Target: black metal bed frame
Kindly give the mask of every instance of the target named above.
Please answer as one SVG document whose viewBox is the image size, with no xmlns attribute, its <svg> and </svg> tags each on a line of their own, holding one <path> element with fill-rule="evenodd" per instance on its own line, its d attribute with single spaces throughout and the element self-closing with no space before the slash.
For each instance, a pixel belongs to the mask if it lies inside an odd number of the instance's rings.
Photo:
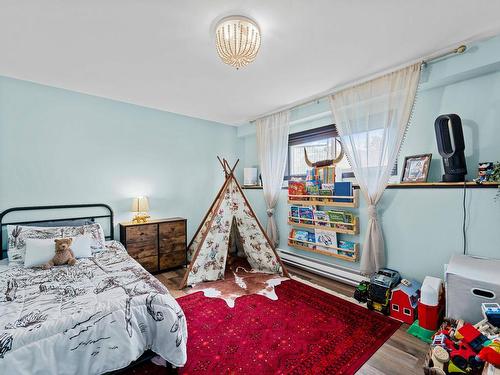
<svg viewBox="0 0 500 375">
<path fill-rule="evenodd" d="M 84 204 L 62 205 L 34 206 L 15 207 L 7 209 L 0 213 L 0 260 L 3 256 L 3 252 L 7 250 L 3 248 L 3 228 L 8 225 L 22 225 L 40 223 L 71 221 L 72 220 L 83 220 L 87 219 L 93 221 L 100 218 L 109 218 L 109 235 L 106 236 L 106 239 L 114 239 L 114 214 L 112 209 L 109 205 L 102 203 L 97 203 L 95 204 Z M 99 208 L 97 207 L 106 209 L 108 213 L 101 215 L 89 215 L 77 217 L 67 217 L 61 218 L 40 220 L 20 221 L 4 222 L 4 217 L 13 212 L 32 211 L 37 211 L 69 209 L 92 208 Z"/>
</svg>

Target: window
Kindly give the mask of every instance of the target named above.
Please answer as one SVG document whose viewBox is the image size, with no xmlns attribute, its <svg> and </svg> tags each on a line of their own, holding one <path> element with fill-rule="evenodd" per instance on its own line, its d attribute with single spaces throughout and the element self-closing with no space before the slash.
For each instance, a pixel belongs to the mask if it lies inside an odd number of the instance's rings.
<svg viewBox="0 0 500 375">
<path fill-rule="evenodd" d="M 404 308 L 403 311 L 404 314 L 408 316 L 411 316 L 411 310 L 408 308 Z"/>
<path fill-rule="evenodd" d="M 335 125 L 334 124 L 289 135 L 289 140 L 288 161 L 284 179 L 288 180 L 292 178 L 305 178 L 308 166 L 305 161 L 304 152 L 304 147 L 307 151 L 308 157 L 312 162 L 329 159 L 333 159 L 339 152 L 339 143 L 334 141 L 338 137 Z M 337 165 L 337 168 L 344 169 L 350 169 L 349 165 L 345 156 Z"/>
<path fill-rule="evenodd" d="M 334 124 L 297 133 L 289 134 L 289 145 L 287 166 L 285 172 L 285 180 L 289 180 L 293 178 L 305 178 L 308 166 L 305 161 L 304 152 L 304 147 L 307 151 L 308 158 L 313 162 L 335 158 L 339 152 L 339 144 L 335 141 L 338 137 L 338 133 Z M 382 142 L 383 132 L 381 128 L 368 133 L 358 134 L 367 140 L 366 144 L 367 148 L 378 148 Z M 345 155 L 342 159 L 336 166 L 336 179 L 349 178 L 354 178 L 351 168 Z M 397 161 L 390 175 L 397 176 Z M 366 162 L 369 168 L 377 165 L 370 162 Z M 340 175 L 340 170 L 344 170 L 344 176 Z M 365 152 L 361 155 L 366 155 L 369 153 Z"/>
<path fill-rule="evenodd" d="M 392 304 L 392 309 L 397 312 L 399 312 L 399 305 L 395 304 Z"/>
</svg>

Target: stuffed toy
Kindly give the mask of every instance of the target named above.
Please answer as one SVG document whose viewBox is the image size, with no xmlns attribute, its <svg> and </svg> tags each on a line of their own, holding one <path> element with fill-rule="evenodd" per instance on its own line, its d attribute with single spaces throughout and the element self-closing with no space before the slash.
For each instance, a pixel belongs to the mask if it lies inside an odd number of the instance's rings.
<svg viewBox="0 0 500 375">
<path fill-rule="evenodd" d="M 44 266 L 45 269 L 49 269 L 55 266 L 67 264 L 72 266 L 76 263 L 76 259 L 73 252 L 70 247 L 72 243 L 72 238 L 65 238 L 61 239 L 54 239 L 55 245 L 55 254 L 53 258 L 46 264 Z"/>
</svg>

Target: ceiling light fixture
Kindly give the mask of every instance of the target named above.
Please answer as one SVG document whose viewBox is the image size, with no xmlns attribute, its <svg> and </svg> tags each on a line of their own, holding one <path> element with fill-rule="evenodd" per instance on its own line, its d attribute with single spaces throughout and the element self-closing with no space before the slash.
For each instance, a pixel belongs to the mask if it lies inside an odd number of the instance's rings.
<svg viewBox="0 0 500 375">
<path fill-rule="evenodd" d="M 244 67 L 255 60 L 261 44 L 261 35 L 259 27 L 255 21 L 243 16 L 230 16 L 222 19 L 216 26 L 216 43 L 217 53 L 223 62 L 238 69 Z"/>
</svg>

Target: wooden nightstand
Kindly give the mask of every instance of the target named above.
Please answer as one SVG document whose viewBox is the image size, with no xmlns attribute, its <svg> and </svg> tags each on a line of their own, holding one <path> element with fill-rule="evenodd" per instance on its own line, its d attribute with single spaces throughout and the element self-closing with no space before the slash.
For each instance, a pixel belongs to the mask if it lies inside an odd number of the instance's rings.
<svg viewBox="0 0 500 375">
<path fill-rule="evenodd" d="M 120 223 L 120 239 L 126 248 L 130 256 L 139 262 L 144 268 L 150 272 L 158 272 L 177 267 L 185 266 L 187 262 L 187 230 L 186 219 L 178 217 L 165 219 L 153 220 L 144 223 L 138 224 L 130 222 L 124 223 Z"/>
</svg>

